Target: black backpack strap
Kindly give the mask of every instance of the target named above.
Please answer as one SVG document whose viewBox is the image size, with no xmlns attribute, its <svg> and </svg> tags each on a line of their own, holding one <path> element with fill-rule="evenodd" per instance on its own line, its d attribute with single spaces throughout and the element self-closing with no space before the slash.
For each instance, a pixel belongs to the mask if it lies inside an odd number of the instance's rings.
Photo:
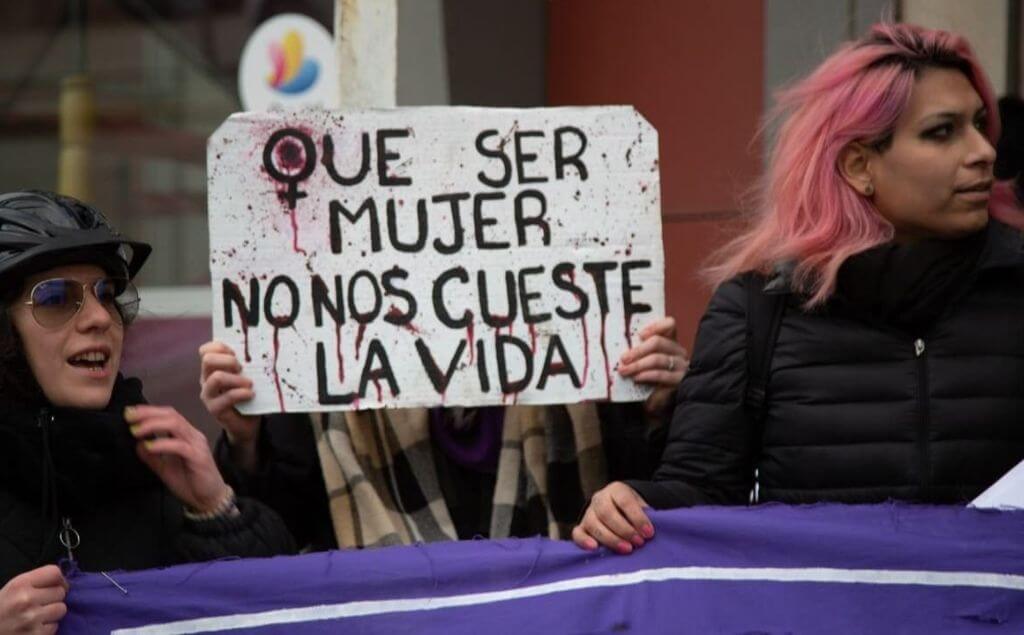
<svg viewBox="0 0 1024 635">
<path fill-rule="evenodd" d="M 745 407 L 755 426 L 760 427 L 764 419 L 767 394 L 767 389 L 773 355 L 788 297 L 788 293 L 764 293 L 764 279 L 755 273 L 749 273 L 746 280 L 747 294 L 747 387 L 745 395 Z"/>
</svg>

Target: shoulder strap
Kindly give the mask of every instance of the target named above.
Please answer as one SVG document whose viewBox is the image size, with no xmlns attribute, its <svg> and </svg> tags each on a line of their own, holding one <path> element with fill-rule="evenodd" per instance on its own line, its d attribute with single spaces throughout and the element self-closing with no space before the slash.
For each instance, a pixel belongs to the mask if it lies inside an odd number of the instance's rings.
<svg viewBox="0 0 1024 635">
<path fill-rule="evenodd" d="M 767 390 L 773 354 L 785 309 L 788 293 L 768 294 L 763 291 L 763 280 L 755 273 L 749 273 L 747 279 L 747 389 L 745 395 L 745 407 L 755 425 L 760 425 L 764 418 Z"/>
</svg>

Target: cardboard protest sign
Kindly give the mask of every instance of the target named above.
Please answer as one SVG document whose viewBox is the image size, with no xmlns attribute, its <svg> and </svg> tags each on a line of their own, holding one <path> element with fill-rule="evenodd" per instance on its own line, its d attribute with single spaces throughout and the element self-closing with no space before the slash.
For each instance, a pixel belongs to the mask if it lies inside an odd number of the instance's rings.
<svg viewBox="0 0 1024 635">
<path fill-rule="evenodd" d="M 639 400 L 649 391 L 617 376 L 619 354 L 638 342 L 642 325 L 664 313 L 657 132 L 630 107 L 502 109 L 428 107 L 350 112 L 244 113 L 231 116 L 213 135 L 208 146 L 210 257 L 215 337 L 234 347 L 255 385 L 256 398 L 244 408 L 249 413 L 411 406 L 566 403 L 592 399 Z"/>
</svg>

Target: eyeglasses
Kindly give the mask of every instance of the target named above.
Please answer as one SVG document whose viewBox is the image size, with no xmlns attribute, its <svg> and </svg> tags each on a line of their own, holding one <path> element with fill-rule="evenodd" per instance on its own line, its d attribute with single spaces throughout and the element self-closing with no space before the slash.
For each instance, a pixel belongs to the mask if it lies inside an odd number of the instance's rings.
<svg viewBox="0 0 1024 635">
<path fill-rule="evenodd" d="M 45 328 L 54 328 L 64 325 L 78 313 L 84 304 L 86 289 L 90 289 L 95 298 L 110 314 L 118 324 L 129 324 L 136 316 L 138 312 L 139 298 L 137 290 L 133 283 L 125 278 L 103 277 L 91 282 L 82 282 L 73 279 L 59 278 L 44 280 L 36 284 L 31 290 L 30 300 L 24 303 L 32 307 L 32 314 L 37 324 Z"/>
</svg>

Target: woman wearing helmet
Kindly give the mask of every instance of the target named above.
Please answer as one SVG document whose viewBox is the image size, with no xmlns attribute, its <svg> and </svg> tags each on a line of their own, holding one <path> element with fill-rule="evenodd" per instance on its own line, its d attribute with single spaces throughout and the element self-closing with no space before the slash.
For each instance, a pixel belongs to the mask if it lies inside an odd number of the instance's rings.
<svg viewBox="0 0 1024 635">
<path fill-rule="evenodd" d="M 172 408 L 146 405 L 139 381 L 118 374 L 126 326 L 136 315 L 139 299 L 131 281 L 149 254 L 150 246 L 121 238 L 99 212 L 71 198 L 40 192 L 16 192 L 0 196 L 0 403 L 0 631 L 53 631 L 64 612 L 65 578 L 54 562 L 93 571 L 143 568 L 229 556 L 266 556 L 293 551 L 292 539 L 276 514 L 256 502 L 236 499 L 217 471 L 205 437 Z"/>
</svg>

